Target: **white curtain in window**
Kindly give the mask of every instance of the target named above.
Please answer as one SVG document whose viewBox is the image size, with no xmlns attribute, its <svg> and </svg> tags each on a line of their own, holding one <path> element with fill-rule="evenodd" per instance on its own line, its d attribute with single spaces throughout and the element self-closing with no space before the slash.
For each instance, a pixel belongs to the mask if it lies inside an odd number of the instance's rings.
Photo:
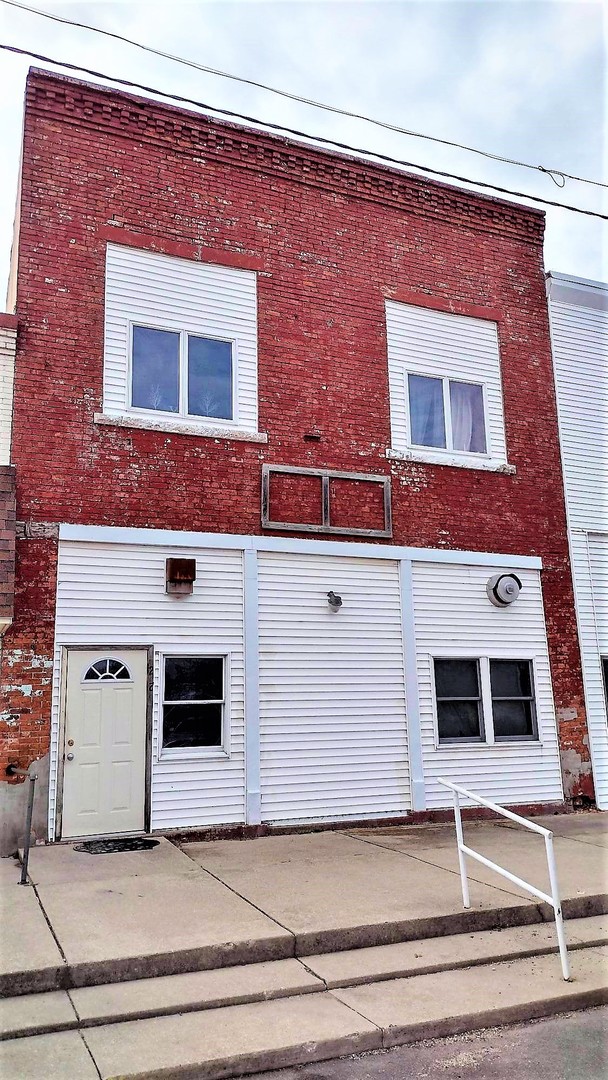
<svg viewBox="0 0 608 1080">
<path fill-rule="evenodd" d="M 459 451 L 484 453 L 486 449 L 483 410 L 483 396 L 481 386 L 459 382 L 450 382 L 450 395 L 453 449 Z"/>
</svg>

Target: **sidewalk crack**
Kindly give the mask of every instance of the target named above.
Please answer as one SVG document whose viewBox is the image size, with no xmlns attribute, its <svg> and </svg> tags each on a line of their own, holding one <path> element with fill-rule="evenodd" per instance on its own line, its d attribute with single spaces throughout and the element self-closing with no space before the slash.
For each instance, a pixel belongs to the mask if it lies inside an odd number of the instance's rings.
<svg viewBox="0 0 608 1080">
<path fill-rule="evenodd" d="M 382 1046 L 384 1046 L 384 1039 L 385 1029 L 352 1005 L 344 1001 L 331 990 L 326 991 L 337 1001 L 342 1005 L 347 1008 L 360 1018 L 372 1024 L 376 1030 L 380 1033 L 382 1041 Z"/>
<path fill-rule="evenodd" d="M 61 956 L 66 966 L 66 970 L 69 970 L 68 961 L 61 944 L 56 934 L 49 917 L 46 912 L 45 908 L 38 891 L 37 885 L 32 881 L 32 888 L 39 904 L 40 909 Z"/>
<path fill-rule="evenodd" d="M 329 990 L 326 980 L 320 975 L 314 971 L 305 963 L 301 957 L 297 956 L 295 958 L 300 965 L 304 968 L 307 973 L 320 981 L 323 985 L 326 991 Z"/>
<path fill-rule="evenodd" d="M 79 1028 L 78 1032 L 85 1048 L 91 1060 L 97 1074 L 99 1080 L 103 1080 L 101 1072 L 93 1055 L 92 1051 L 87 1042 L 84 1031 Z"/>
<path fill-rule="evenodd" d="M 296 934 L 291 929 L 283 924 L 277 919 L 269 914 L 251 900 L 239 892 L 237 889 L 226 882 L 207 868 L 198 863 L 186 852 L 184 852 L 198 868 L 215 880 L 264 916 L 276 925 L 291 935 L 293 940 L 294 950 L 293 954 L 295 958 Z"/>
</svg>

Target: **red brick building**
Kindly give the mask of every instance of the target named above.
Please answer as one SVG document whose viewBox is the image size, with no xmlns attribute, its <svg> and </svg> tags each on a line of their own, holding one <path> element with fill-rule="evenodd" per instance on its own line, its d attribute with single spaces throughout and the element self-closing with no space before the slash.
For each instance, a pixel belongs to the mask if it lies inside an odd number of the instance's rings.
<svg viewBox="0 0 608 1080">
<path fill-rule="evenodd" d="M 505 803 L 551 805 L 593 794 L 570 572 L 542 254 L 544 218 L 541 212 L 45 72 L 31 71 L 27 86 L 15 288 L 16 351 L 10 455 L 0 477 L 16 472 L 17 554 L 14 621 L 4 634 L 2 652 L 2 765 L 35 761 L 50 775 L 38 829 L 55 838 L 152 829 L 406 817 L 448 806 L 442 775 Z M 7 780 L 4 801 L 11 836 L 20 812 L 20 785 Z"/>
</svg>

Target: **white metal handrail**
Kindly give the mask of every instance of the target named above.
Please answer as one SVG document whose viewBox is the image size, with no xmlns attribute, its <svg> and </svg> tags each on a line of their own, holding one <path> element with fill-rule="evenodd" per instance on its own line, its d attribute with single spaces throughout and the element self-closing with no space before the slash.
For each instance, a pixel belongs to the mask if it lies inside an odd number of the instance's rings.
<svg viewBox="0 0 608 1080">
<path fill-rule="evenodd" d="M 561 904 L 559 894 L 552 832 L 460 786 L 440 777 L 438 782 L 453 792 L 456 831 L 463 900 L 463 907 L 470 908 L 470 900 L 466 864 L 464 856 L 468 855 L 550 905 L 554 911 L 557 937 L 563 977 L 565 981 L 570 981 L 570 975 Z M 459 795 L 463 795 L 473 802 L 486 807 L 498 814 L 544 836 L 551 894 L 547 894 L 506 870 L 466 845 L 464 839 Z"/>
</svg>

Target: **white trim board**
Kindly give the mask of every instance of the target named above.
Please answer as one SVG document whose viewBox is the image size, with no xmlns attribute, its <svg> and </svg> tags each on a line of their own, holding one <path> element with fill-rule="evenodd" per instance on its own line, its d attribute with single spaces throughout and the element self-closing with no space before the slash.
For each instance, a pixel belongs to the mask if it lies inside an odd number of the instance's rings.
<svg viewBox="0 0 608 1080">
<path fill-rule="evenodd" d="M 373 544 L 342 541 L 293 539 L 288 537 L 270 537 L 233 534 L 188 532 L 106 526 L 73 525 L 64 523 L 59 525 L 59 540 L 111 544 L 131 544 L 193 548 L 232 549 L 247 551 L 268 551 L 309 554 L 323 554 L 382 559 L 408 559 L 416 562 L 457 563 L 473 566 L 499 566 L 538 570 L 542 569 L 542 559 L 536 556 L 517 555 L 492 552 L 483 552 Z"/>
</svg>

